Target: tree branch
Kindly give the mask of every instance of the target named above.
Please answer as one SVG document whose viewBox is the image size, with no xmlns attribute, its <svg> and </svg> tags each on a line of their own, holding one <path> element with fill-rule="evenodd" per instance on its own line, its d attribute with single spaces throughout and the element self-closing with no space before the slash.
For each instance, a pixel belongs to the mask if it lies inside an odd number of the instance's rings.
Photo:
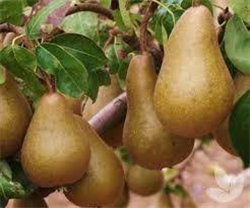
<svg viewBox="0 0 250 208">
<path fill-rule="evenodd" d="M 78 4 L 69 9 L 69 10 L 66 15 L 66 16 L 77 12 L 86 11 L 90 11 L 103 15 L 112 20 L 114 19 L 112 10 L 108 9 L 97 4 L 91 3 L 81 3 L 83 4 Z"/>
<path fill-rule="evenodd" d="M 93 117 L 89 120 L 89 123 L 93 128 L 99 135 L 103 135 L 104 133 L 118 124 L 119 124 L 125 120 L 127 108 L 127 103 L 126 94 L 125 92 L 123 93 L 108 104 Z"/>
<path fill-rule="evenodd" d="M 140 44 L 141 50 L 142 52 L 146 52 L 147 50 L 147 26 L 149 21 L 153 15 L 158 6 L 159 5 L 155 2 L 151 2 L 150 5 L 147 10 L 141 23 L 140 32 Z"/>
</svg>

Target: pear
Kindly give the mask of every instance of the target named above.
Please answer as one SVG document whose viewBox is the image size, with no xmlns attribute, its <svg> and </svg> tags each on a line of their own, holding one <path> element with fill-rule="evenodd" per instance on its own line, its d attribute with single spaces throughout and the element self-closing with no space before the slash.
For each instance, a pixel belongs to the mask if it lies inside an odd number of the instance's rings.
<svg viewBox="0 0 250 208">
<path fill-rule="evenodd" d="M 83 96 L 79 99 L 73 98 L 69 96 L 65 95 L 64 96 L 67 101 L 69 106 L 73 112 L 74 114 L 81 115 L 81 111 L 82 101 L 84 100 L 85 96 Z"/>
<path fill-rule="evenodd" d="M 48 187 L 61 186 L 72 183 L 80 179 L 87 170 L 90 158 L 90 149 L 88 141 L 85 134 L 81 129 L 74 117 L 71 109 L 70 109 L 66 100 L 63 96 L 58 93 L 48 93 L 41 98 L 33 117 L 24 140 L 21 153 L 21 160 L 24 171 L 30 180 L 35 184 L 41 187 Z"/>
<path fill-rule="evenodd" d="M 13 202 L 13 206 L 11 207 L 16 208 L 47 208 L 48 206 L 45 200 L 39 196 L 34 194 L 33 194 L 29 196 L 21 199 L 14 199 Z"/>
<path fill-rule="evenodd" d="M 93 104 L 91 100 L 88 100 L 86 104 L 82 113 L 83 117 L 85 120 L 89 120 L 110 102 L 115 98 L 121 94 L 123 92 L 121 88 L 118 80 L 116 75 L 110 75 L 111 79 L 111 84 L 108 86 L 104 86 L 100 87 L 98 94 L 97 100 Z M 113 147 L 121 146 L 122 144 L 122 139 L 123 129 L 124 123 L 122 122 L 114 126 L 114 128 L 108 131 L 107 131 L 102 135 L 100 135 L 103 140 L 109 145 Z"/>
<path fill-rule="evenodd" d="M 155 193 L 161 189 L 163 184 L 163 175 L 161 171 L 159 170 L 152 170 L 141 167 L 138 165 L 133 165 L 128 168 L 127 176 L 126 174 L 126 179 L 129 189 L 135 193 L 142 196 L 147 196 L 151 195 Z"/>
<path fill-rule="evenodd" d="M 172 204 L 170 195 L 165 193 L 163 191 L 159 193 L 159 196 L 158 194 L 156 200 L 155 205 L 151 208 L 155 207 L 153 208 L 173 208 L 173 205 Z M 189 207 L 182 207 L 185 208 L 191 208 Z"/>
<path fill-rule="evenodd" d="M 167 42 L 164 59 L 162 65 L 155 88 L 154 97 L 154 103 L 155 109 L 160 120 L 165 127 L 174 134 L 188 138 L 193 138 L 202 136 L 212 132 L 227 116 L 232 108 L 234 93 L 234 87 L 232 79 L 220 51 L 214 26 L 213 19 L 209 10 L 204 6 L 198 6 L 187 9 L 177 22 Z"/>
<path fill-rule="evenodd" d="M 127 206 L 129 202 L 130 197 L 129 193 L 129 189 L 126 184 L 125 184 L 124 188 L 120 196 L 112 203 L 108 205 L 105 205 L 104 208 L 123 208 L 127 207 Z"/>
<path fill-rule="evenodd" d="M 123 168 L 119 160 L 116 156 L 112 149 L 107 146 L 98 135 L 85 120 L 78 116 L 75 116 L 75 120 L 79 123 L 82 129 L 85 133 L 86 137 L 89 141 L 91 150 L 91 157 L 89 166 L 88 170 L 84 176 L 80 180 L 73 184 L 68 186 L 66 191 L 64 193 L 67 198 L 73 203 L 79 206 L 86 207 L 102 206 L 108 204 L 112 203 L 119 197 L 122 192 L 124 185 L 124 175 Z"/>
<path fill-rule="evenodd" d="M 128 108 L 123 133 L 123 143 L 127 148 L 131 156 L 139 165 L 149 169 L 161 169 L 165 167 L 170 167 L 183 161 L 192 151 L 194 144 L 194 139 L 190 139 L 188 140 L 172 134 L 164 129 L 157 116 L 153 104 L 153 94 L 156 81 L 156 74 L 153 67 L 153 62 L 151 56 L 146 53 L 144 54 L 133 57 L 130 63 L 128 71 L 126 83 L 127 91 Z"/>
<path fill-rule="evenodd" d="M 233 155 L 237 156 L 237 154 L 233 147 L 231 143 L 228 126 L 229 118 L 231 116 L 228 116 L 217 129 L 213 133 L 214 138 L 215 138 L 220 146 L 229 153 Z M 245 75 L 240 73 L 238 73 L 235 78 L 234 80 L 235 88 L 235 96 L 234 103 L 236 103 L 239 98 L 248 90 L 250 89 L 250 76 Z"/>
<path fill-rule="evenodd" d="M 22 142 L 29 124 L 31 117 L 32 113 L 29 104 L 26 99 L 22 93 L 19 89 L 18 86 L 10 74 L 5 71 L 3 71 L 5 79 L 4 83 L 0 84 L 0 143 L 0 159 L 5 158 L 14 154 L 21 148 Z"/>
</svg>

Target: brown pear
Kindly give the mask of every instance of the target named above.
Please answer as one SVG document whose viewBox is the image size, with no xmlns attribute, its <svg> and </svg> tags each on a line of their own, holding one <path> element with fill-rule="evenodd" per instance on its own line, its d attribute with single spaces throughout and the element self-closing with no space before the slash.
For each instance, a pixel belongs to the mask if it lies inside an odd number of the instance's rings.
<svg viewBox="0 0 250 208">
<path fill-rule="evenodd" d="M 159 170 L 151 170 L 141 167 L 138 165 L 133 165 L 128 168 L 127 176 L 126 174 L 126 179 L 129 189 L 135 193 L 142 196 L 147 196 L 151 195 L 155 193 L 161 189 L 163 184 L 163 175 L 161 171 Z"/>
<path fill-rule="evenodd" d="M 82 97 L 78 99 L 70 97 L 66 95 L 64 95 L 64 96 L 67 101 L 69 106 L 73 112 L 74 114 L 81 115 L 82 112 L 81 111 L 82 101 L 84 100 L 84 96 L 82 96 Z"/>
<path fill-rule="evenodd" d="M 58 93 L 50 93 L 44 95 L 41 99 L 34 114 L 23 143 L 21 155 L 21 160 L 24 171 L 30 180 L 35 184 L 41 187 L 48 187 L 61 186 L 72 183 L 80 179 L 87 170 L 90 158 L 90 150 L 88 141 L 85 134 L 80 127 L 74 118 L 72 110 L 70 109 L 66 100 L 63 96 Z"/>
<path fill-rule="evenodd" d="M 229 118 L 230 117 L 229 115 L 219 127 L 213 134 L 215 138 L 221 147 L 229 153 L 233 155 L 237 156 L 237 154 L 233 147 L 231 143 L 228 126 Z M 235 96 L 234 103 L 248 90 L 250 89 L 250 76 L 245 75 L 240 73 L 238 73 L 235 78 L 234 80 L 235 88 Z"/>
<path fill-rule="evenodd" d="M 21 148 L 22 142 L 29 124 L 31 117 L 32 113 L 29 104 L 26 99 L 22 93 L 19 89 L 18 86 L 12 77 L 7 72 L 3 71 L 5 79 L 4 83 L 0 84 L 0 159 L 10 156 L 14 154 Z"/>
<path fill-rule="evenodd" d="M 85 120 L 89 120 L 110 102 L 119 95 L 123 92 L 121 88 L 118 80 L 116 75 L 111 75 L 111 84 L 108 86 L 104 86 L 100 87 L 98 94 L 97 100 L 93 104 L 91 100 L 88 100 L 86 104 L 82 113 L 83 117 Z M 122 121 L 122 123 L 115 125 L 114 128 L 108 131 L 104 132 L 104 134 L 99 136 L 109 145 L 113 147 L 121 146 L 122 144 L 122 140 L 123 128 L 124 124 Z"/>
<path fill-rule="evenodd" d="M 195 138 L 210 133 L 219 126 L 219 125 L 229 114 L 233 104 L 234 92 L 234 87 L 233 82 L 227 67 L 223 59 L 218 43 L 212 16 L 210 12 L 206 7 L 201 5 L 187 9 L 177 22 L 166 44 L 165 55 L 155 88 L 154 97 L 154 101 L 155 109 L 160 120 L 165 127 L 174 134 L 189 138 Z"/>
<path fill-rule="evenodd" d="M 152 57 L 147 53 L 133 57 L 130 63 L 128 71 L 126 83 L 127 91 L 128 108 L 123 133 L 123 141 L 131 156 L 139 165 L 149 169 L 161 169 L 165 167 L 170 167 L 179 163 L 185 159 L 192 151 L 194 144 L 194 139 L 184 139 L 178 136 L 176 136 L 165 130 L 163 126 L 160 122 L 155 112 L 153 104 L 153 96 L 156 80 L 156 74 L 153 65 Z"/>
<path fill-rule="evenodd" d="M 66 191 L 64 193 L 67 198 L 73 203 L 79 206 L 86 207 L 102 206 L 108 204 L 112 203 L 119 197 L 122 192 L 124 185 L 124 175 L 123 168 L 120 161 L 116 156 L 112 149 L 107 146 L 98 135 L 85 120 L 78 116 L 75 116 L 75 120 L 79 123 L 82 129 L 85 133 L 86 137 L 89 141 L 91 150 L 91 157 L 89 166 L 88 170 L 84 176 L 80 180 L 73 184 L 68 186 Z"/>
<path fill-rule="evenodd" d="M 13 206 L 11 207 L 16 208 L 47 208 L 48 206 L 45 200 L 39 196 L 34 194 L 33 194 L 29 196 L 21 199 L 14 199 L 13 202 Z"/>
</svg>

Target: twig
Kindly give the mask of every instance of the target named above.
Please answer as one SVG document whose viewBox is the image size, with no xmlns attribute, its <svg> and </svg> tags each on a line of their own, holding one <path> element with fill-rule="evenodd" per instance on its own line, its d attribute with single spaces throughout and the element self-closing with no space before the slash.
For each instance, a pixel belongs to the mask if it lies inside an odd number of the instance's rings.
<svg viewBox="0 0 250 208">
<path fill-rule="evenodd" d="M 16 26 L 9 23 L 4 23 L 0 24 L 0 33 L 5 32 L 13 32 L 17 34 L 19 34 L 23 33 L 23 28 L 21 27 Z"/>
<path fill-rule="evenodd" d="M 147 10 L 141 23 L 140 32 L 140 44 L 141 50 L 142 52 L 146 52 L 147 50 L 147 26 L 149 21 L 153 15 L 158 6 L 159 5 L 155 2 L 151 2 Z"/>
<path fill-rule="evenodd" d="M 91 3 L 81 3 L 83 4 L 78 4 L 69 9 L 67 13 L 66 12 L 66 16 L 77 12 L 86 11 L 90 11 L 103 15 L 112 20 L 114 19 L 112 10 L 108 9 L 97 4 Z"/>
<path fill-rule="evenodd" d="M 127 108 L 127 104 L 126 93 L 122 93 L 121 95 L 116 98 L 108 104 L 93 117 L 89 120 L 90 124 L 99 135 L 103 135 L 104 133 L 110 129 L 114 128 L 115 125 L 120 124 L 123 120 L 124 122 L 126 114 Z"/>
</svg>

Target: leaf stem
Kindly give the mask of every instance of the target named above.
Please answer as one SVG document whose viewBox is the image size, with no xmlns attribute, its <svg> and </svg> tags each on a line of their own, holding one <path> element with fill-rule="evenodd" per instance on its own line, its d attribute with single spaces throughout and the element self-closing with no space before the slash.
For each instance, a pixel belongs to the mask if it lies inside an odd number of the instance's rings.
<svg viewBox="0 0 250 208">
<path fill-rule="evenodd" d="M 193 0 L 193 6 L 195 7 L 200 6 L 200 0 Z"/>
<path fill-rule="evenodd" d="M 140 32 L 140 47 L 142 52 L 147 52 L 147 26 L 149 21 L 153 15 L 158 6 L 158 4 L 156 2 L 152 1 L 151 2 L 147 10 L 141 23 Z"/>
</svg>

